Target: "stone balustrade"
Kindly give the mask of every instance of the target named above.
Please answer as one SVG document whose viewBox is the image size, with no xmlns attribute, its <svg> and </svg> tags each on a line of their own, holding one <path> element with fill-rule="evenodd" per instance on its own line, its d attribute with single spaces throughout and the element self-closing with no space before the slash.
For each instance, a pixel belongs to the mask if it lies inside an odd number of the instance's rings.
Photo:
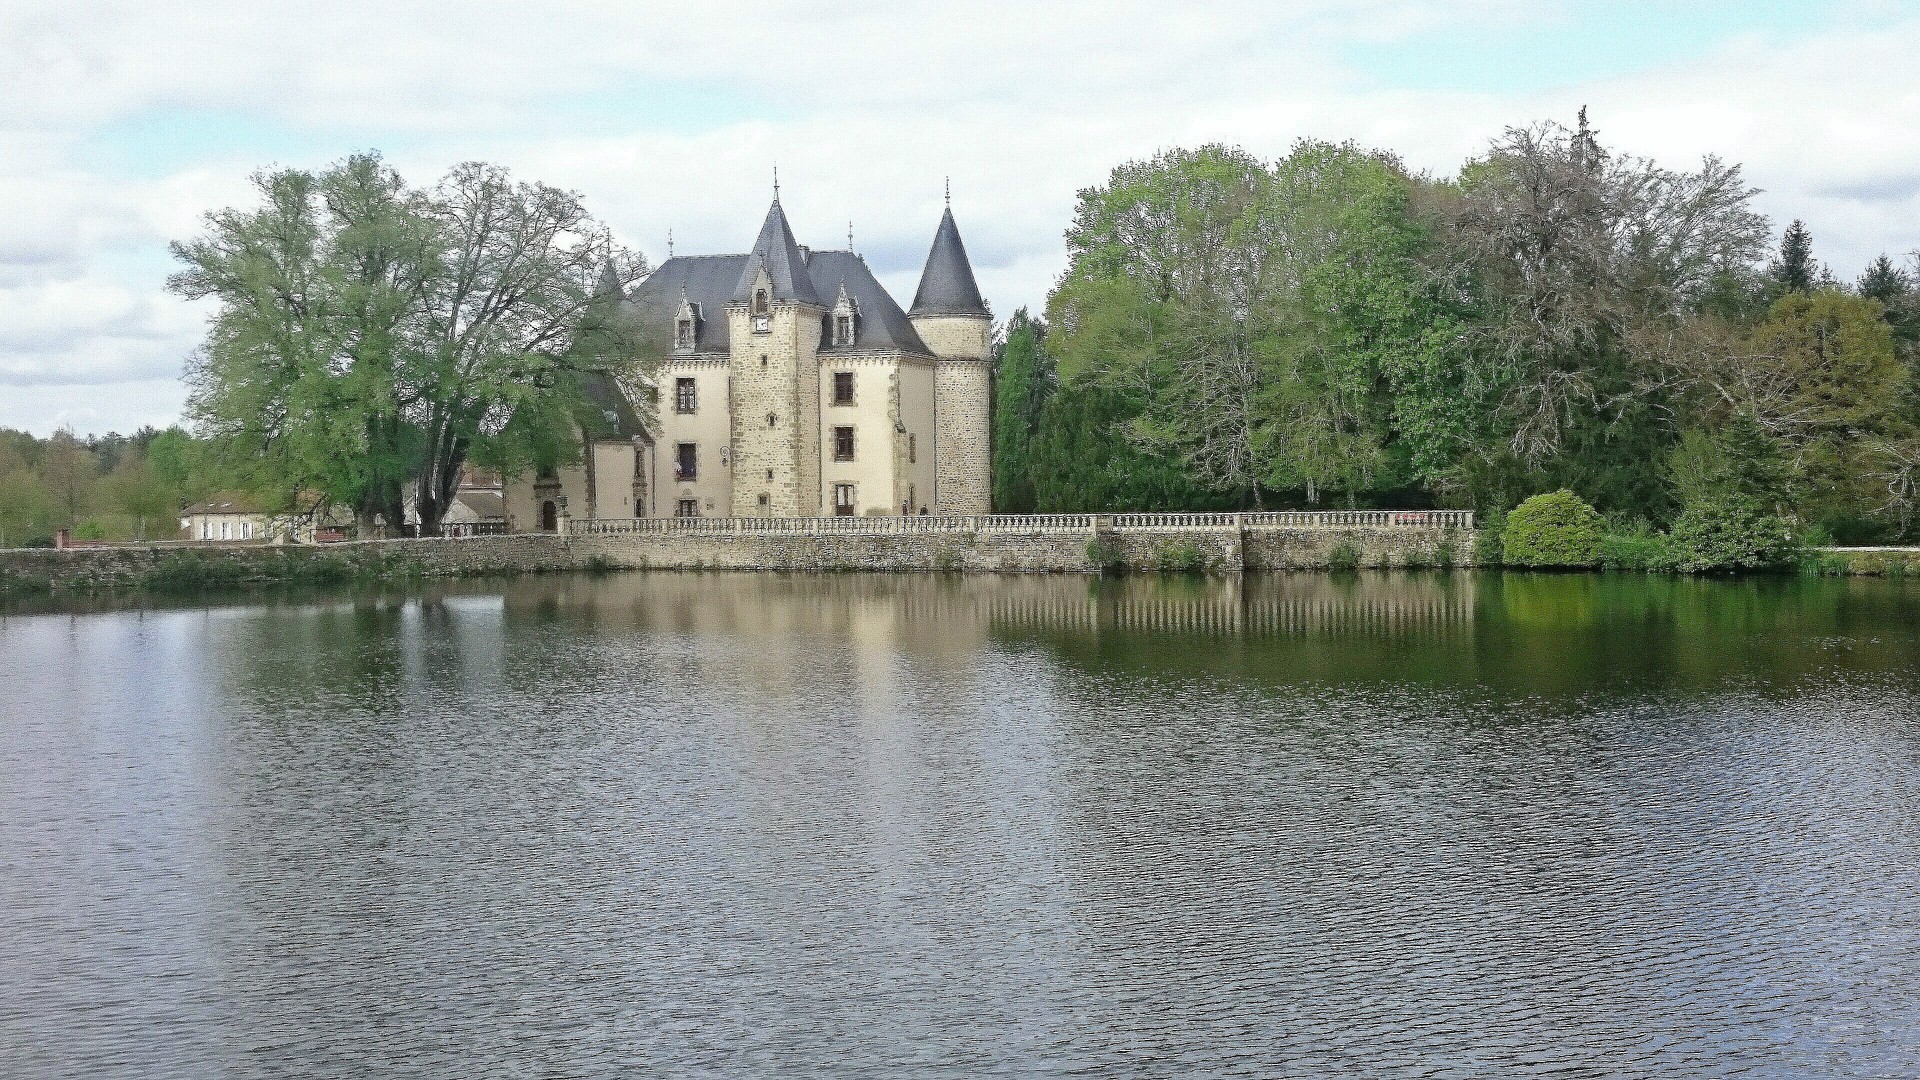
<svg viewBox="0 0 1920 1080">
<path fill-rule="evenodd" d="M 984 533 L 1050 535 L 1143 531 L 1178 532 L 1285 529 L 1473 529 L 1473 512 L 1466 510 L 1337 510 L 1234 513 L 1159 513 L 849 517 L 648 518 L 599 520 L 567 520 L 564 527 L 568 535 L 583 536 L 631 534 L 721 536 L 963 535 Z"/>
</svg>

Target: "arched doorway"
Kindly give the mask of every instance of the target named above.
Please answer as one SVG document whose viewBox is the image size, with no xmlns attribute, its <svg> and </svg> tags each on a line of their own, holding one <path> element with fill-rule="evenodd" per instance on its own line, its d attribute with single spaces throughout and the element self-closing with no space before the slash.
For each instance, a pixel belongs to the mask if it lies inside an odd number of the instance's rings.
<svg viewBox="0 0 1920 1080">
<path fill-rule="evenodd" d="M 558 532 L 558 510 L 557 503 L 552 500 L 542 502 L 541 513 L 541 529 L 546 532 Z"/>
</svg>

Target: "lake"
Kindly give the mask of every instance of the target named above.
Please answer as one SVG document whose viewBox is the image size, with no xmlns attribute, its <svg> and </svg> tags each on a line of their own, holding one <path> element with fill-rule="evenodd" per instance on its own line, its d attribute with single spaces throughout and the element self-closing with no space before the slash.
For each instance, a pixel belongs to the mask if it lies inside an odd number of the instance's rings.
<svg viewBox="0 0 1920 1080">
<path fill-rule="evenodd" d="M 8 1077 L 802 1075 L 1498 1073 L 1920 1075 L 1920 585 L 1868 580 L 1686 581 L 1635 577 L 1433 574 L 1205 579 L 639 574 L 461 583 L 402 592 L 293 594 L 79 611 L 15 607 L 0 619 L 0 1069 Z"/>
</svg>

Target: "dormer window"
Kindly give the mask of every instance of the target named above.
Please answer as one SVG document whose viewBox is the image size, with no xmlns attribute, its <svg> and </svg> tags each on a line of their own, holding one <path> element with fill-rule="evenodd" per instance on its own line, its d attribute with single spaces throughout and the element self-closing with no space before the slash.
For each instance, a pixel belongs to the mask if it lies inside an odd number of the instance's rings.
<svg viewBox="0 0 1920 1080">
<path fill-rule="evenodd" d="M 834 347 L 849 347 L 857 344 L 859 313 L 857 303 L 851 296 L 843 282 L 831 315 L 831 339 Z"/>
<path fill-rule="evenodd" d="M 756 316 L 766 316 L 769 312 L 769 298 L 767 289 L 755 289 L 752 308 L 752 313 Z"/>
<path fill-rule="evenodd" d="M 675 318 L 675 350 L 679 352 L 690 352 L 694 350 L 698 334 L 698 326 L 701 316 L 700 304 L 688 301 L 683 292 L 680 305 Z"/>
</svg>

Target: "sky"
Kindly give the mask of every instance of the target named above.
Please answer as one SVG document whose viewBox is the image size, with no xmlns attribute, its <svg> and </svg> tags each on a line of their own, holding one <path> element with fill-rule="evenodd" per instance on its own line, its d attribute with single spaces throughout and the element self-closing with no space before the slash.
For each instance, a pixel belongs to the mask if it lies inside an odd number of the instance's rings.
<svg viewBox="0 0 1920 1080">
<path fill-rule="evenodd" d="M 1803 218 L 1821 259 L 1848 281 L 1875 255 L 1920 249 L 1920 0 L 1393 0 L 1005 2 L 654 4 L 332 0 L 321 5 L 0 0 L 0 427 L 102 433 L 177 422 L 186 397 L 179 378 L 210 310 L 167 293 L 168 242 L 198 236 L 207 211 L 252 203 L 249 175 L 266 166 L 321 167 L 354 151 L 377 149 L 409 179 L 425 186 L 458 161 L 482 160 L 579 193 L 622 242 L 659 263 L 671 231 L 678 254 L 742 251 L 753 240 L 779 171 L 783 204 L 802 244 L 857 248 L 901 303 L 909 303 L 938 220 L 944 182 L 983 290 L 998 314 L 1041 305 L 1065 263 L 1064 233 L 1079 190 L 1101 184 L 1115 165 L 1171 147 L 1223 142 L 1276 158 L 1300 138 L 1346 139 L 1396 152 L 1413 168 L 1450 176 L 1509 125 L 1572 119 L 1583 105 L 1608 148 L 1688 169 L 1709 153 L 1743 165 L 1777 231 Z"/>
</svg>

